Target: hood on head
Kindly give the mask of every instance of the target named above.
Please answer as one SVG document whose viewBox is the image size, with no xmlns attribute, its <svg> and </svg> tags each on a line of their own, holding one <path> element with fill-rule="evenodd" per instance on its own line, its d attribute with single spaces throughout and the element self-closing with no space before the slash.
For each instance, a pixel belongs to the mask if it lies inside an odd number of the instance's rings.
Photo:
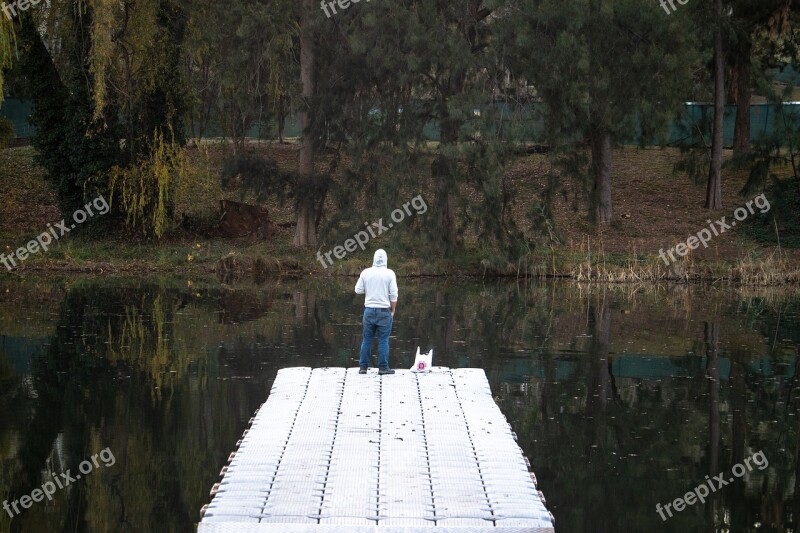
<svg viewBox="0 0 800 533">
<path fill-rule="evenodd" d="M 388 267 L 388 258 L 386 252 L 382 249 L 378 249 L 374 255 L 373 267 Z"/>
</svg>

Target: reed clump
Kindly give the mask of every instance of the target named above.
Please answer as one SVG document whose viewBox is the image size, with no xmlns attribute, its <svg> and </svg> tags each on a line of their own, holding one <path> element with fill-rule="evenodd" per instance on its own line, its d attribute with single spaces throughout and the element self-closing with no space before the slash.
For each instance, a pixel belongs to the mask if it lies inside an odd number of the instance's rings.
<svg viewBox="0 0 800 533">
<path fill-rule="evenodd" d="M 576 247 L 553 248 L 531 254 L 529 272 L 531 277 L 544 278 L 566 278 L 581 282 L 622 283 L 667 282 L 686 283 L 709 282 L 759 286 L 793 285 L 800 284 L 800 266 L 793 262 L 779 246 L 768 254 L 750 252 L 733 261 L 719 260 L 699 260 L 690 253 L 668 266 L 655 254 L 641 254 L 634 247 L 626 254 L 608 254 L 604 251 L 602 240 L 593 241 L 588 237 Z"/>
</svg>

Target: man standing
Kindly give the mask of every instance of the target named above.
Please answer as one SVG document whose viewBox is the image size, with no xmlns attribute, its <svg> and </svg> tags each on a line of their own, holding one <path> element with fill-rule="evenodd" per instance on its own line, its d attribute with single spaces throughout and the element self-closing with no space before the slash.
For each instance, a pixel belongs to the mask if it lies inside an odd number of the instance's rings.
<svg viewBox="0 0 800 533">
<path fill-rule="evenodd" d="M 373 340 L 377 333 L 378 343 L 378 366 L 380 375 L 392 374 L 396 372 L 389 368 L 389 339 L 398 297 L 398 289 L 395 272 L 388 268 L 388 262 L 387 253 L 382 249 L 375 251 L 373 266 L 364 270 L 361 274 L 355 288 L 355 294 L 365 294 L 365 308 L 363 318 L 363 339 L 360 354 L 360 374 L 366 374 L 370 361 Z"/>
</svg>

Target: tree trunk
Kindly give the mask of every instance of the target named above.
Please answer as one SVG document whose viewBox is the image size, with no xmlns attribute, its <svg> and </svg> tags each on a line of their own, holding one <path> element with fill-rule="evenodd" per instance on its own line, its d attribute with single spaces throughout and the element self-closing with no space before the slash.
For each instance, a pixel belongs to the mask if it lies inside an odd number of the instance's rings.
<svg viewBox="0 0 800 533">
<path fill-rule="evenodd" d="M 735 94 L 737 110 L 734 137 L 733 151 L 735 155 L 747 154 L 750 150 L 750 116 L 751 94 L 751 58 L 752 46 L 749 39 L 739 47 L 734 68 L 736 84 Z"/>
<path fill-rule="evenodd" d="M 459 119 L 449 117 L 445 102 L 451 96 L 460 94 L 463 87 L 463 78 L 461 74 L 455 74 L 452 78 L 449 92 L 442 96 L 442 113 L 440 143 L 439 153 L 431 166 L 431 173 L 436 192 L 437 202 L 437 209 L 439 213 L 437 234 L 439 243 L 446 256 L 454 251 L 458 245 L 455 220 L 456 202 L 454 191 L 456 184 L 457 163 L 448 152 L 447 146 L 457 144 L 459 139 L 459 133 L 462 123 Z"/>
<path fill-rule="evenodd" d="M 455 221 L 455 199 L 451 189 L 455 164 L 449 156 L 440 153 L 431 164 L 431 176 L 436 190 L 436 210 L 438 214 L 438 226 L 436 230 L 436 240 L 446 256 L 454 251 L 456 242 Z"/>
<path fill-rule="evenodd" d="M 283 145 L 285 141 L 284 136 L 286 117 L 286 110 L 285 97 L 281 95 L 278 102 L 278 110 L 277 123 L 279 140 L 279 144 Z"/>
<path fill-rule="evenodd" d="M 298 169 L 300 185 L 296 202 L 296 228 L 293 243 L 295 247 L 316 246 L 315 199 L 311 193 L 313 189 L 315 152 L 313 136 L 309 130 L 310 120 L 309 108 L 314 94 L 314 61 L 313 38 L 310 20 L 314 9 L 314 0 L 303 0 L 303 9 L 301 38 L 300 71 L 303 101 L 300 116 L 302 135 Z"/>
<path fill-rule="evenodd" d="M 718 22 L 715 39 L 714 50 L 714 78 L 715 82 L 714 99 L 714 117 L 711 161 L 708 180 L 705 207 L 709 209 L 722 209 L 721 188 L 721 174 L 724 138 L 723 137 L 725 101 L 725 76 L 724 72 L 725 66 L 721 28 L 723 13 L 721 0 L 715 0 L 715 5 Z"/>
<path fill-rule="evenodd" d="M 613 157 L 610 133 L 594 127 L 591 133 L 592 167 L 594 184 L 593 185 L 593 196 L 592 200 L 594 212 L 594 219 L 597 224 L 607 225 L 611 223 L 613 217 L 612 194 L 612 179 Z"/>
</svg>

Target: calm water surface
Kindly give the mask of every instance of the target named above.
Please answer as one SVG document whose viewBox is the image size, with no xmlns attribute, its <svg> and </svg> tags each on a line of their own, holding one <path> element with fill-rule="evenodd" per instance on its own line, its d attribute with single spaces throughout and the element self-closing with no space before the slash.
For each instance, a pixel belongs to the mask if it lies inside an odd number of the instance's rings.
<svg viewBox="0 0 800 533">
<path fill-rule="evenodd" d="M 532 464 L 560 532 L 735 531 L 797 531 L 800 513 L 797 363 L 800 343 L 800 299 L 781 290 L 666 287 L 592 287 L 580 285 L 413 281 L 401 281 L 401 298 L 391 344 L 392 366 L 410 367 L 416 346 L 435 348 L 435 365 L 485 368 L 495 395 Z M 351 293 L 354 280 L 247 283 L 232 285 L 176 279 L 72 279 L 0 282 L 0 502 L 21 498 L 69 468 L 74 477 L 82 461 L 97 456 L 89 474 L 11 519 L 7 511 L 0 512 L 0 531 L 49 532 L 191 532 L 210 488 L 253 413 L 265 399 L 278 369 L 291 366 L 355 366 L 360 342 L 360 299 Z M 721 472 L 729 479 L 733 466 L 761 451 L 768 461 L 713 494 L 705 504 L 696 503 L 662 522 L 655 505 L 670 503 Z"/>
</svg>

